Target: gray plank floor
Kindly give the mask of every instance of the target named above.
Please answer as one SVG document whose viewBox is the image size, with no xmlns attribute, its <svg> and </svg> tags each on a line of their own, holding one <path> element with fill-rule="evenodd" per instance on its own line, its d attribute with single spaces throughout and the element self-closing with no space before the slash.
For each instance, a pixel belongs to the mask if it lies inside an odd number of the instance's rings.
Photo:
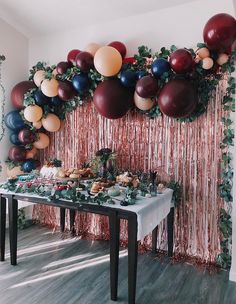
<svg viewBox="0 0 236 304">
<path fill-rule="evenodd" d="M 18 257 L 18 266 L 9 266 L 9 255 L 8 242 L 5 262 L 0 263 L 0 304 L 107 304 L 116 303 L 109 300 L 110 293 L 109 286 L 109 242 L 89 241 L 68 237 L 63 239 L 60 233 L 53 233 L 48 228 L 37 226 L 32 226 L 19 232 Z M 139 255 L 138 262 L 137 304 L 236 304 L 236 284 L 228 281 L 228 272 L 223 271 L 218 274 L 211 275 L 206 271 L 197 269 L 190 265 L 186 264 L 171 265 L 167 259 L 160 261 L 150 254 Z M 127 250 L 121 249 L 119 280 L 119 297 L 118 304 L 127 303 Z"/>
</svg>

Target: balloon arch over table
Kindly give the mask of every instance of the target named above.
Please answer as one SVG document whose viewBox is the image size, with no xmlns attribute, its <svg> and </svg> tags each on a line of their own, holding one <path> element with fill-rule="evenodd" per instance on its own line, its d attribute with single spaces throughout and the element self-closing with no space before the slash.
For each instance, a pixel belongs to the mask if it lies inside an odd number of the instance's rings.
<svg viewBox="0 0 236 304">
<path fill-rule="evenodd" d="M 182 121 L 192 121 L 206 110 L 211 91 L 215 88 L 224 71 L 229 69 L 232 46 L 236 38 L 236 20 L 228 14 L 219 14 L 212 17 L 206 24 L 203 31 L 204 43 L 199 43 L 196 50 L 183 48 L 177 49 L 174 45 L 170 49 L 162 48 L 159 53 L 152 54 L 148 48 L 143 46 L 139 48 L 139 54 L 126 59 L 126 46 L 121 42 L 115 41 L 106 46 L 101 46 L 96 43 L 90 43 L 84 51 L 72 50 L 68 53 L 67 60 L 59 63 L 55 66 L 50 67 L 40 62 L 30 70 L 30 81 L 22 81 L 13 88 L 11 95 L 11 101 L 16 109 L 5 116 L 5 124 L 11 131 L 10 140 L 13 145 L 9 151 L 9 163 L 12 167 L 21 165 L 23 172 L 30 172 L 38 166 L 36 159 L 38 150 L 46 148 L 50 142 L 47 132 L 55 132 L 59 130 L 61 125 L 61 120 L 65 119 L 67 113 L 72 111 L 86 100 L 92 98 L 97 111 L 106 118 L 117 119 L 123 116 L 132 108 L 152 118 L 162 114 L 179 119 Z"/>
</svg>

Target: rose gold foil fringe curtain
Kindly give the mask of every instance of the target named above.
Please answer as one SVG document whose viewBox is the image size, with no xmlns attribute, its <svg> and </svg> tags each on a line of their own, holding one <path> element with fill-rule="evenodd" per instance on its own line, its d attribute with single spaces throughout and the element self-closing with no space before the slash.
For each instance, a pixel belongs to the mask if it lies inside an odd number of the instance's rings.
<svg viewBox="0 0 236 304">
<path fill-rule="evenodd" d="M 104 147 L 108 147 L 117 152 L 118 168 L 122 170 L 141 170 L 146 171 L 160 167 L 183 185 L 183 197 L 180 205 L 175 212 L 175 252 L 198 257 L 205 261 L 214 261 L 220 249 L 220 234 L 218 226 L 219 209 L 224 205 L 219 196 L 218 188 L 221 172 L 221 160 L 222 156 L 220 145 L 223 135 L 223 126 L 220 120 L 224 114 L 221 103 L 227 84 L 227 80 L 222 80 L 219 85 L 209 105 L 207 112 L 192 123 L 182 123 L 164 116 L 152 120 L 137 113 L 130 113 L 121 119 L 115 120 L 107 120 L 99 115 L 91 102 L 79 108 L 68 116 L 64 126 L 60 131 L 52 135 L 50 147 L 41 154 L 41 161 L 50 157 L 55 157 L 62 160 L 64 167 L 80 167 L 82 163 L 92 158 L 97 150 Z M 77 216 L 77 231 L 98 238 L 108 238 L 108 223 L 106 218 L 100 216 L 81 214 Z M 34 217 L 44 223 L 54 225 L 58 224 L 58 215 L 53 208 L 35 206 Z M 166 241 L 165 223 L 163 223 L 159 232 L 159 241 L 160 247 L 165 246 Z M 121 229 L 123 241 L 127 238 L 126 224 L 124 222 Z M 151 239 L 149 235 L 143 243 L 147 248 L 150 244 Z"/>
</svg>

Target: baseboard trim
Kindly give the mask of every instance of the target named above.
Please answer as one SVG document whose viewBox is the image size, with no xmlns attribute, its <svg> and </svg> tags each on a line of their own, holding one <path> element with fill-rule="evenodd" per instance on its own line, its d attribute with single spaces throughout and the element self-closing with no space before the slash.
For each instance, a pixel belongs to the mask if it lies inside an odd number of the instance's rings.
<svg viewBox="0 0 236 304">
<path fill-rule="evenodd" d="M 236 282 L 236 271 L 230 271 L 229 278 L 230 281 L 232 281 Z"/>
</svg>

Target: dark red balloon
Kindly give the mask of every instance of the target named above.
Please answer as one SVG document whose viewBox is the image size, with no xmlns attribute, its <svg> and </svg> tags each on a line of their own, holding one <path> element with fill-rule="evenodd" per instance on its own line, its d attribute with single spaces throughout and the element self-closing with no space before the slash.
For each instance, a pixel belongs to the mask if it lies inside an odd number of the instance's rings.
<svg viewBox="0 0 236 304">
<path fill-rule="evenodd" d="M 126 47 L 122 42 L 118 41 L 114 41 L 108 44 L 108 46 L 110 46 L 118 50 L 122 57 L 124 59 L 126 55 Z"/>
<path fill-rule="evenodd" d="M 77 49 L 74 49 L 70 51 L 69 52 L 67 56 L 67 61 L 70 62 L 75 65 L 76 61 L 76 57 L 81 51 Z"/>
<path fill-rule="evenodd" d="M 158 83 L 156 79 L 152 76 L 150 74 L 139 79 L 136 85 L 136 89 L 135 87 L 136 92 L 140 97 L 144 98 L 148 98 L 152 97 L 156 95 L 158 90 Z"/>
<path fill-rule="evenodd" d="M 62 61 L 64 62 L 59 62 L 57 65 L 56 69 L 58 74 L 64 74 L 67 70 L 68 68 L 72 67 L 72 66 L 71 62 L 70 62 Z"/>
<path fill-rule="evenodd" d="M 27 129 L 23 129 L 19 132 L 18 137 L 19 140 L 22 144 L 27 145 L 33 143 L 36 139 L 35 132 L 34 134 L 31 130 Z"/>
<path fill-rule="evenodd" d="M 183 74 L 191 71 L 193 67 L 193 60 L 192 55 L 188 50 L 184 49 L 178 49 L 170 55 L 170 63 L 171 67 L 175 72 L 179 74 Z"/>
<path fill-rule="evenodd" d="M 170 117 L 178 118 L 185 117 L 189 116 L 195 109 L 198 101 L 197 94 L 193 85 L 190 81 L 183 79 L 173 79 L 168 82 L 162 89 L 158 98 L 158 104 L 162 113 Z"/>
<path fill-rule="evenodd" d="M 211 17 L 208 21 L 205 26 L 203 31 L 203 35 L 204 41 L 209 49 L 212 50 L 217 51 L 224 52 L 231 47 L 233 43 L 236 38 L 236 19 L 230 15 L 225 13 L 215 14 L 212 18 Z"/>
<path fill-rule="evenodd" d="M 89 72 L 89 71 L 93 66 L 94 65 L 93 60 L 94 59 L 92 55 L 88 52 L 80 52 L 76 57 L 76 64 L 79 69 L 84 73 Z"/>
<path fill-rule="evenodd" d="M 67 101 L 73 98 L 74 97 L 76 93 L 73 87 L 71 82 L 67 81 L 61 81 L 59 82 L 58 91 L 58 97 L 64 101 Z"/>
<path fill-rule="evenodd" d="M 99 113 L 103 116 L 110 119 L 116 119 L 120 118 L 126 114 L 133 104 L 133 92 L 122 85 L 119 79 L 109 79 L 99 84 L 94 93 L 93 100 L 96 108 Z"/>
<path fill-rule="evenodd" d="M 10 160 L 18 162 L 25 160 L 26 155 L 26 151 L 24 147 L 16 146 L 12 146 L 9 151 L 9 152 L 8 156 Z"/>
<path fill-rule="evenodd" d="M 19 110 L 23 109 L 24 105 L 23 107 L 24 98 L 24 94 L 31 89 L 36 88 L 36 85 L 31 81 L 23 81 L 14 86 L 14 87 L 11 92 L 11 100 L 14 107 Z"/>
</svg>

